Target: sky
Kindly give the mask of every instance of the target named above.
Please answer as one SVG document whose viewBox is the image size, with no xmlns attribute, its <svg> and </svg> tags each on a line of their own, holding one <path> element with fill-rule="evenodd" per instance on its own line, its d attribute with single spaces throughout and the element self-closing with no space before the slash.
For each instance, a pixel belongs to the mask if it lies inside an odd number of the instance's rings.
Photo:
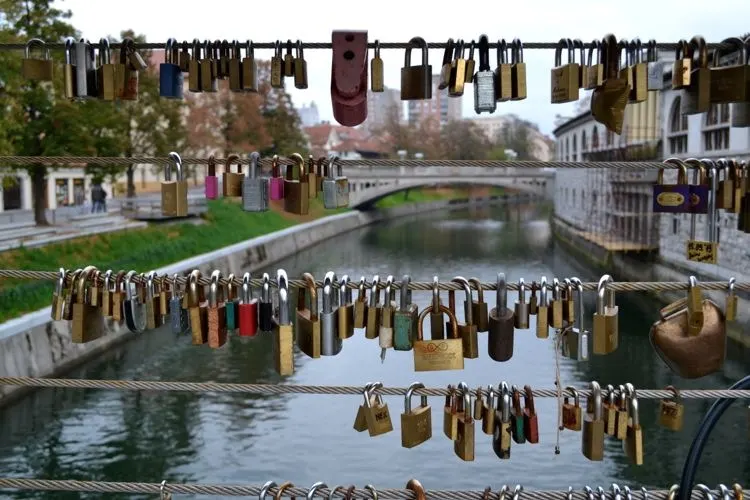
<svg viewBox="0 0 750 500">
<path fill-rule="evenodd" d="M 491 40 L 519 38 L 529 42 L 555 42 L 562 38 L 580 38 L 586 43 L 612 32 L 619 38 L 639 37 L 644 42 L 652 38 L 660 42 L 673 42 L 699 34 L 711 43 L 750 31 L 750 0 L 712 0 L 699 7 L 696 0 L 625 0 L 617 2 L 597 0 L 525 0 L 521 2 L 502 2 L 495 0 L 477 0 L 451 10 L 452 2 L 435 2 L 382 0 L 358 3 L 328 0 L 286 0 L 282 3 L 240 0 L 213 0 L 209 2 L 162 0 L 129 0 L 125 3 L 112 0 L 57 0 L 56 4 L 73 12 L 72 24 L 92 41 L 130 28 L 147 37 L 148 42 L 164 42 L 169 36 L 181 40 L 204 39 L 252 40 L 266 42 L 299 38 L 305 42 L 329 42 L 334 29 L 368 30 L 369 41 L 404 42 L 419 35 L 429 42 L 445 42 L 449 37 L 471 41 L 486 33 Z M 528 50 L 523 53 L 527 65 L 528 99 L 499 104 L 496 114 L 512 113 L 538 124 L 543 133 L 550 134 L 554 127 L 555 115 L 574 116 L 574 104 L 550 104 L 550 70 L 554 62 L 554 50 Z M 331 50 L 309 50 L 304 53 L 307 62 L 309 88 L 301 91 L 287 84 L 296 107 L 315 100 L 322 120 L 334 122 L 330 103 Z M 384 61 L 386 87 L 400 87 L 400 70 L 404 61 L 404 50 L 382 50 L 381 55 Z M 473 89 L 469 85 L 463 99 L 463 116 L 476 116 L 473 109 Z M 442 50 L 430 50 L 433 73 L 438 73 L 442 58 Z M 256 49 L 256 57 L 270 59 L 273 51 Z M 494 69 L 495 55 L 490 57 Z"/>
</svg>

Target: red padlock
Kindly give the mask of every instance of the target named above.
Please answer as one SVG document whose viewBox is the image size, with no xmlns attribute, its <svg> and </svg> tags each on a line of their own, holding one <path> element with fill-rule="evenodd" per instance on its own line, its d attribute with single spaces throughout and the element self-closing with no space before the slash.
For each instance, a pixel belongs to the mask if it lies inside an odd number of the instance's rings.
<svg viewBox="0 0 750 500">
<path fill-rule="evenodd" d="M 252 288 L 250 284 L 251 277 L 250 273 L 243 274 L 243 281 L 240 298 L 239 309 L 239 337 L 251 337 L 257 335 L 258 319 L 258 301 L 252 295 Z"/>
<path fill-rule="evenodd" d="M 368 63 L 368 31 L 332 31 L 332 59 L 331 96 L 334 117 L 341 125 L 353 127 L 359 125 L 367 119 Z"/>
</svg>

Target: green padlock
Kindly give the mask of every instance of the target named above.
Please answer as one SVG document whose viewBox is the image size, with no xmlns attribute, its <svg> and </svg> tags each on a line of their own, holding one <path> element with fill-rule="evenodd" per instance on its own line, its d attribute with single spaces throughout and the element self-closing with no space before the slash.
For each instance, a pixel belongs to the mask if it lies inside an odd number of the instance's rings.
<svg viewBox="0 0 750 500">
<path fill-rule="evenodd" d="M 238 323 L 237 318 L 239 301 L 237 295 L 237 288 L 234 281 L 236 276 L 232 273 L 230 273 L 227 278 L 228 282 L 226 285 L 225 295 L 226 299 L 225 307 L 226 325 L 228 333 L 233 333 L 238 327 Z"/>
<path fill-rule="evenodd" d="M 521 444 L 525 443 L 526 439 L 524 429 L 524 414 L 521 405 L 521 393 L 515 385 L 511 387 L 512 398 L 511 421 L 511 426 L 512 438 L 516 443 Z"/>
<path fill-rule="evenodd" d="M 407 351 L 412 350 L 414 340 L 416 335 L 418 318 L 418 308 L 416 304 L 412 303 L 412 294 L 408 287 L 411 281 L 410 275 L 404 275 L 400 286 L 399 293 L 400 302 L 399 307 L 394 313 L 394 329 L 393 346 L 394 350 Z"/>
</svg>

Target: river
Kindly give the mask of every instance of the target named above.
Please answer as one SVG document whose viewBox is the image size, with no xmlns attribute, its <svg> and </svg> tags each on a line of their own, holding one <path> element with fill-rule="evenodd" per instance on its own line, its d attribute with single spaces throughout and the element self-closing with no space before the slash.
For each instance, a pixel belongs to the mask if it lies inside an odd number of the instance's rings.
<svg viewBox="0 0 750 500">
<path fill-rule="evenodd" d="M 538 398 L 540 444 L 513 445 L 511 460 L 497 460 L 488 437 L 477 428 L 476 461 L 461 462 L 442 432 L 442 398 L 432 398 L 433 439 L 409 451 L 400 447 L 399 415 L 403 409 L 402 397 L 386 397 L 395 431 L 375 439 L 351 429 L 361 396 L 207 394 L 59 389 L 41 389 L 0 412 L 0 475 L 63 479 L 155 482 L 255 483 L 290 480 L 303 487 L 321 479 L 329 483 L 401 487 L 414 476 L 428 488 L 481 489 L 490 484 L 496 489 L 506 482 L 536 489 L 558 489 L 611 484 L 664 487 L 677 481 L 690 440 L 711 400 L 686 401 L 684 431 L 676 433 L 657 427 L 657 400 L 641 400 L 641 422 L 644 427 L 645 466 L 630 466 L 618 442 L 607 438 L 604 462 L 590 462 L 581 455 L 580 432 L 561 432 L 561 455 L 555 455 L 556 403 L 553 398 Z M 515 355 L 509 363 L 496 363 L 487 357 L 484 334 L 480 334 L 481 359 L 466 361 L 465 371 L 414 373 L 412 354 L 390 351 L 382 365 L 377 342 L 365 340 L 362 331 L 346 342 L 340 356 L 312 360 L 297 352 L 295 375 L 283 381 L 273 370 L 270 334 L 247 342 L 234 341 L 220 350 L 192 346 L 188 337 L 176 338 L 166 330 L 152 331 L 69 374 L 71 378 L 359 385 L 378 379 L 388 386 L 404 386 L 418 380 L 431 387 L 466 381 L 472 388 L 502 381 L 552 389 L 555 375 L 555 357 L 551 339 L 537 340 L 532 330 L 516 332 Z M 438 273 L 444 281 L 458 274 L 491 282 L 501 270 L 511 279 L 578 275 L 583 281 L 599 279 L 596 271 L 584 268 L 552 242 L 546 221 L 520 216 L 514 207 L 440 213 L 365 228 L 329 241 L 273 266 L 285 268 L 291 278 L 309 270 L 319 279 L 329 268 L 352 277 L 410 273 L 414 280 L 429 280 Z M 724 388 L 750 369 L 746 354 L 727 361 L 725 373 L 690 382 L 670 374 L 651 349 L 647 332 L 657 313 L 653 302 L 627 294 L 618 294 L 621 340 L 616 353 L 584 363 L 561 360 L 562 384 L 583 386 L 592 379 L 604 384 L 631 382 L 638 388 L 661 388 L 670 383 L 682 388 Z M 737 403 L 724 417 L 706 451 L 697 479 L 709 485 L 750 479 L 746 407 Z M 22 492 L 6 494 L 3 498 L 75 499 L 104 497 L 74 493 Z M 429 293 L 414 293 L 420 308 L 429 303 Z M 587 316 L 593 311 L 593 296 L 587 297 Z M 145 496 L 110 495 L 105 498 L 141 498 Z M 485 299 L 494 302 L 494 292 Z"/>
</svg>

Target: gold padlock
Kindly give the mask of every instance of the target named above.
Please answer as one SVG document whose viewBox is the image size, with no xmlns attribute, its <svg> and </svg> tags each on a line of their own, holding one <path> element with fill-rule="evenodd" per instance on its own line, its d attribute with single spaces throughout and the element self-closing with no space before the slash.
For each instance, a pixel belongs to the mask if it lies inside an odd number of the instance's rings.
<svg viewBox="0 0 750 500">
<path fill-rule="evenodd" d="M 179 154 L 175 152 L 170 152 L 169 156 L 174 163 L 174 167 L 176 171 L 176 179 L 172 181 L 171 174 L 172 168 L 168 165 L 165 169 L 165 175 L 164 180 L 161 184 L 161 201 L 162 215 L 166 217 L 186 217 L 188 214 L 188 202 L 187 197 L 188 185 L 187 181 L 183 179 L 183 174 L 181 158 Z"/>
<path fill-rule="evenodd" d="M 226 197 L 242 197 L 242 186 L 245 176 L 242 170 L 239 156 L 235 154 L 230 154 L 225 161 L 225 171 L 223 174 L 223 195 Z M 237 168 L 238 172 L 231 172 L 232 163 L 237 163 Z"/>
</svg>

